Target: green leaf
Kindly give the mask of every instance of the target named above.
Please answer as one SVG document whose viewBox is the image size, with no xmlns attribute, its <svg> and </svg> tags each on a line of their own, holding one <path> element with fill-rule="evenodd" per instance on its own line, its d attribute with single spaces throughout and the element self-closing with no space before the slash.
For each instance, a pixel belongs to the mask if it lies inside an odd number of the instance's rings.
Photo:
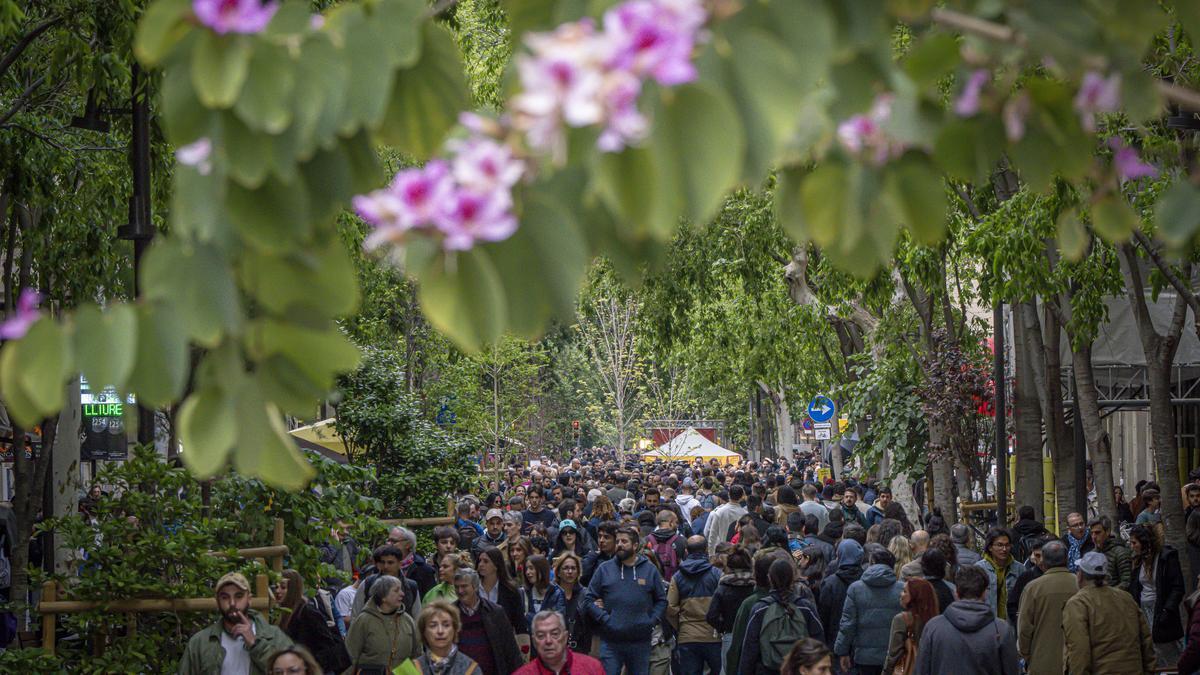
<svg viewBox="0 0 1200 675">
<path fill-rule="evenodd" d="M 806 176 L 800 190 L 803 222 L 807 224 L 807 232 L 820 247 L 832 247 L 841 234 L 856 236 L 862 230 L 861 213 L 854 205 L 850 195 L 851 179 L 845 164 L 837 161 L 829 161 L 818 166 Z"/>
<path fill-rule="evenodd" d="M 803 243 L 808 241 L 810 237 L 804 215 L 802 188 L 807 171 L 800 167 L 794 167 L 781 168 L 777 173 L 777 183 L 774 195 L 774 210 L 775 216 L 789 236 L 798 242 Z"/>
<path fill-rule="evenodd" d="M 349 315 L 357 306 L 359 295 L 358 282 L 351 259 L 344 246 L 337 240 L 313 247 L 310 251 L 279 255 L 249 250 L 244 253 L 240 273 L 241 281 L 247 292 L 265 308 L 277 314 L 314 315 L 331 318 Z"/>
<path fill-rule="evenodd" d="M 397 73 L 379 134 L 384 142 L 421 159 L 427 159 L 439 150 L 447 132 L 456 124 L 459 112 L 470 109 L 471 102 L 458 49 L 449 33 L 434 24 L 427 24 L 424 30 L 424 48 L 420 58 L 414 66 Z"/>
<path fill-rule="evenodd" d="M 229 175 L 244 188 L 255 189 L 262 185 L 270 171 L 272 138 L 265 133 L 258 133 L 251 129 L 238 117 L 227 112 L 222 115 L 224 135 L 224 143 L 220 146 L 226 153 Z"/>
<path fill-rule="evenodd" d="M 297 141 L 296 155 L 303 160 L 309 158 L 317 147 L 323 144 L 336 128 L 336 124 L 329 124 L 321 129 L 321 121 L 327 115 L 334 122 L 341 117 L 349 79 L 347 65 L 326 34 L 312 34 L 303 44 L 296 68 L 298 75 L 292 93 L 293 123 Z"/>
<path fill-rule="evenodd" d="M 188 144 L 202 137 L 212 135 L 218 115 L 200 103 L 183 63 L 175 63 L 166 69 L 160 84 L 162 112 L 168 139 L 173 145 L 180 146 Z"/>
<path fill-rule="evenodd" d="M 95 305 L 89 303 L 77 309 L 74 314 L 74 348 L 80 368 L 94 390 L 99 390 L 108 385 L 123 389 L 135 363 L 136 353 L 137 319 L 134 309 L 126 304 L 114 304 L 102 311 Z"/>
<path fill-rule="evenodd" d="M 128 391 L 136 393 L 141 403 L 148 407 L 162 407 L 176 400 L 183 391 L 188 369 L 188 347 L 179 312 L 171 305 L 160 303 L 145 303 L 137 307 L 138 326 L 136 342 L 137 346 L 137 359 L 127 382 Z"/>
<path fill-rule="evenodd" d="M 258 45 L 251 61 L 244 91 L 234 104 L 234 112 L 252 129 L 270 134 L 279 134 L 292 122 L 292 109 L 289 98 L 295 79 L 295 64 L 285 48 L 272 45 Z"/>
<path fill-rule="evenodd" d="M 233 457 L 234 468 L 241 474 L 260 479 L 269 485 L 288 491 L 295 491 L 305 487 L 315 474 L 315 470 L 306 461 L 294 442 L 287 434 L 278 410 L 273 404 L 265 402 L 259 387 L 251 379 L 240 390 L 236 406 L 239 437 Z"/>
<path fill-rule="evenodd" d="M 588 8 L 586 0 L 503 0 L 502 4 L 509 21 L 509 26 L 515 38 L 529 31 L 551 29 L 563 23 L 581 18 Z"/>
<path fill-rule="evenodd" d="M 200 102 L 208 108 L 229 108 L 235 103 L 247 79 L 252 52 L 251 38 L 241 34 L 218 35 L 210 31 L 202 31 L 192 55 L 191 79 Z"/>
<path fill-rule="evenodd" d="M 1200 228 L 1200 188 L 1196 187 L 1186 180 L 1179 180 L 1162 194 L 1155 206 L 1155 222 L 1158 229 L 1158 236 L 1171 247 L 1180 247 L 1193 239 Z"/>
<path fill-rule="evenodd" d="M 16 382 L 29 402 L 42 417 L 48 416 L 61 409 L 65 402 L 65 387 L 72 370 L 74 361 L 69 337 L 62 327 L 52 317 L 44 316 L 35 322 L 19 343 L 19 363 Z"/>
<path fill-rule="evenodd" d="M 955 71 L 961 59 L 957 37 L 948 33 L 933 33 L 918 42 L 903 59 L 902 64 L 905 71 L 922 90 L 929 89 L 945 76 Z"/>
<path fill-rule="evenodd" d="M 181 457 L 193 475 L 201 480 L 219 473 L 224 466 L 238 438 L 237 421 L 237 412 L 234 406 L 234 401 L 226 389 L 210 387 L 194 392 L 180 406 L 177 419 L 179 436 L 182 447 Z"/>
<path fill-rule="evenodd" d="M 12 420 L 25 427 L 31 427 L 37 424 L 43 416 L 36 405 L 32 401 L 19 382 L 19 375 L 21 371 L 22 356 L 19 342 L 8 342 L 0 351 L 0 392 L 3 396 L 7 412 Z"/>
<path fill-rule="evenodd" d="M 377 23 L 366 18 L 358 5 L 344 5 L 336 12 L 331 13 L 327 26 L 339 31 L 342 54 L 351 75 L 348 79 L 343 116 L 339 123 L 339 129 L 342 134 L 348 134 L 362 127 L 376 128 L 385 110 L 394 79 L 393 70 L 387 58 L 381 57 L 381 47 L 388 38 Z"/>
<path fill-rule="evenodd" d="M 513 333 L 531 339 L 538 337 L 551 317 L 571 317 L 581 277 L 588 266 L 589 254 L 586 242 L 572 213 L 549 194 L 528 190 L 529 198 L 523 200 L 520 216 L 521 228 L 509 239 L 487 247 L 500 276 L 504 281 L 508 312 L 507 328 Z"/>
<path fill-rule="evenodd" d="M 1128 241 L 1134 228 L 1138 226 L 1138 219 L 1137 215 L 1123 198 L 1118 195 L 1108 194 L 1091 205 L 1091 218 L 1093 229 L 1101 238 L 1110 243 L 1116 244 Z"/>
<path fill-rule="evenodd" d="M 419 0 L 383 0 L 374 7 L 373 20 L 380 25 L 385 35 L 389 37 L 381 46 L 389 58 L 389 63 L 395 67 L 407 67 L 416 62 L 421 53 L 421 27 L 424 23 L 426 5 Z"/>
<path fill-rule="evenodd" d="M 1200 3 L 1193 2 L 1192 0 L 1174 0 L 1173 4 L 1177 20 L 1181 22 L 1185 31 L 1193 44 L 1200 42 Z"/>
<path fill-rule="evenodd" d="M 166 58 L 192 27 L 184 20 L 192 13 L 191 3 L 187 0 L 160 0 L 150 4 L 138 22 L 134 46 L 134 54 L 142 64 L 148 67 L 157 66 Z"/>
<path fill-rule="evenodd" d="M 283 183 L 274 177 L 269 177 L 257 190 L 250 190 L 235 184 L 230 186 L 227 204 L 229 215 L 236 229 L 246 242 L 266 251 L 286 251 L 294 249 L 312 233 L 306 191 Z"/>
<path fill-rule="evenodd" d="M 723 94 L 699 85 L 685 85 L 666 94 L 667 102 L 658 112 L 655 129 L 647 145 L 601 155 L 595 177 L 598 191 L 635 231 L 667 241 L 673 235 L 681 217 L 703 222 L 712 214 L 740 175 L 744 142 L 733 106 Z"/>
<path fill-rule="evenodd" d="M 479 247 L 471 250 L 435 259 L 420 272 L 419 296 L 422 309 L 432 324 L 464 350 L 474 352 L 498 339 L 506 324 L 507 310 L 502 281 L 487 253 Z"/>
<path fill-rule="evenodd" d="M 209 175 L 203 175 L 186 167 L 177 167 L 173 174 L 174 182 L 170 215 L 172 232 L 199 241 L 213 242 L 219 245 L 227 244 L 233 236 L 223 209 L 227 182 L 218 163 Z"/>
<path fill-rule="evenodd" d="M 1082 259 L 1087 250 L 1089 238 L 1085 229 L 1073 209 L 1063 210 L 1058 219 L 1058 246 L 1065 258 L 1072 262 L 1078 262 Z"/>
<path fill-rule="evenodd" d="M 360 351 L 346 336 L 330 323 L 323 329 L 315 329 L 308 326 L 279 319 L 262 318 L 256 321 L 247 336 L 248 350 L 255 360 L 264 360 L 272 356 L 279 355 L 288 359 L 313 382 L 330 386 L 334 375 L 352 370 L 359 363 Z"/>
<path fill-rule="evenodd" d="M 314 382 L 301 371 L 286 357 L 275 355 L 257 364 L 256 374 L 265 397 L 280 408 L 284 413 L 299 417 L 312 415 L 314 401 L 320 401 L 328 396 L 328 387 Z"/>
<path fill-rule="evenodd" d="M 730 96 L 741 118 L 741 124 L 732 124 L 729 128 L 745 129 L 748 142 L 745 166 L 742 175 L 756 182 L 778 160 L 798 125 L 805 98 L 816 81 L 805 84 L 801 81 L 810 80 L 809 73 L 818 70 L 819 65 L 813 63 L 806 71 L 787 47 L 765 30 L 750 28 L 733 33 L 730 37 L 732 52 L 724 62 L 729 74 Z M 715 145 L 721 145 L 721 136 L 700 138 Z"/>
<path fill-rule="evenodd" d="M 311 31 L 311 23 L 312 13 L 310 9 L 311 3 L 300 0 L 285 0 L 278 8 L 263 34 L 271 37 L 288 38 Z"/>
<path fill-rule="evenodd" d="M 919 19 L 925 16 L 934 5 L 934 0 L 886 0 L 886 6 L 889 13 L 905 21 L 911 21 Z"/>
<path fill-rule="evenodd" d="M 936 244 L 942 239 L 946 226 L 946 201 L 944 181 L 942 177 L 923 154 L 909 151 L 902 159 L 887 166 L 884 177 L 884 190 L 902 224 L 907 226 L 918 242 L 928 245 Z"/>
<path fill-rule="evenodd" d="M 239 331 L 242 319 L 239 293 L 231 273 L 229 259 L 218 249 L 210 245 L 184 241 L 179 236 L 159 240 L 149 251 L 143 261 L 140 273 L 145 297 L 151 300 L 158 300 L 186 309 L 181 315 L 182 327 L 186 335 L 202 346 L 213 347 L 220 343 L 225 335 Z"/>
<path fill-rule="evenodd" d="M 942 128 L 935 141 L 934 158 L 943 171 L 952 177 L 977 182 L 985 182 L 999 159 L 1005 145 L 1004 130 L 999 121 L 991 116 L 977 116 L 970 119 L 954 120 Z"/>
</svg>

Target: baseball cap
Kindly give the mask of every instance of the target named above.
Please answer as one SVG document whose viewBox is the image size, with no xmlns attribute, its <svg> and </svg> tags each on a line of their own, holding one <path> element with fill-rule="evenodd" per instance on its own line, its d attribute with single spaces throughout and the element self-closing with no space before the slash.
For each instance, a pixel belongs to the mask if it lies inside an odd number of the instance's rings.
<svg viewBox="0 0 1200 675">
<path fill-rule="evenodd" d="M 1107 572 L 1107 557 L 1102 553 L 1092 551 L 1082 556 L 1078 562 L 1078 567 L 1085 575 L 1095 577 L 1104 576 Z"/>
<path fill-rule="evenodd" d="M 219 592 L 222 587 L 229 584 L 233 584 L 244 591 L 251 592 L 251 588 L 249 583 L 243 574 L 236 572 L 232 572 L 224 575 L 218 580 L 214 587 L 214 593 Z"/>
<path fill-rule="evenodd" d="M 570 528 L 577 531 L 579 529 L 576 524 L 572 519 L 563 519 L 559 524 L 559 531 L 566 530 L 564 529 Z"/>
<path fill-rule="evenodd" d="M 487 511 L 485 519 L 485 522 L 490 520 L 494 518 L 498 518 L 502 519 L 504 512 L 500 509 L 494 508 Z"/>
</svg>

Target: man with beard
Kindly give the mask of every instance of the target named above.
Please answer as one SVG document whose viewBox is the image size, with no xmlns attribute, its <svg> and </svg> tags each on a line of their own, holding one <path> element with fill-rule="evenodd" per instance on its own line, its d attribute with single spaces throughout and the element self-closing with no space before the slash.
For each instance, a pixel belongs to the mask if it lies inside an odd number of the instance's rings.
<svg viewBox="0 0 1200 675">
<path fill-rule="evenodd" d="M 499 548 L 502 552 L 507 546 L 507 535 L 503 529 L 504 519 L 504 511 L 494 508 L 486 513 L 485 523 L 486 527 L 483 533 L 472 542 L 471 551 L 473 560 L 477 561 L 483 549 L 487 547 Z"/>
<path fill-rule="evenodd" d="M 600 564 L 594 574 L 583 600 L 584 609 L 601 639 L 599 657 L 608 675 L 617 675 L 624 666 L 628 675 L 649 675 L 652 630 L 662 620 L 667 604 L 667 595 L 659 570 L 644 556 L 639 554 L 640 534 L 636 527 L 620 527 L 616 536 L 616 558 Z"/>
<path fill-rule="evenodd" d="M 251 590 L 248 582 L 242 574 L 234 572 L 224 575 L 215 585 L 215 593 L 220 619 L 191 637 L 179 666 L 179 673 L 183 675 L 220 673 L 241 675 L 265 675 L 268 661 L 275 652 L 292 646 L 292 641 L 277 627 L 271 624 L 257 612 L 250 609 Z"/>
</svg>

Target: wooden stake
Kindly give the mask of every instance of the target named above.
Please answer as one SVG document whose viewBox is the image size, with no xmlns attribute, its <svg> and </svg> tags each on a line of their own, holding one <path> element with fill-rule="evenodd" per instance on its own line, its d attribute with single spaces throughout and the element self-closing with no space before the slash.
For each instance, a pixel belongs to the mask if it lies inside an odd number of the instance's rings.
<svg viewBox="0 0 1200 675">
<path fill-rule="evenodd" d="M 49 655 L 55 655 L 56 614 L 43 614 L 42 623 L 43 638 L 42 643 L 43 648 Z M 55 581 L 51 580 L 44 583 L 42 591 L 42 602 L 53 602 L 57 600 L 57 585 Z"/>
</svg>

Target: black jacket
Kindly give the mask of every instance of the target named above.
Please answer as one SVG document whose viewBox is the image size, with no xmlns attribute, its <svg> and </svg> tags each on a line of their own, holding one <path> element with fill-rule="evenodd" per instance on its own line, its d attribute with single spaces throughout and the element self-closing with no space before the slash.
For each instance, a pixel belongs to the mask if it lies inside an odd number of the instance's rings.
<svg viewBox="0 0 1200 675">
<path fill-rule="evenodd" d="M 351 666 L 351 659 L 340 634 L 336 627 L 330 627 L 321 613 L 306 602 L 300 604 L 296 613 L 290 620 L 284 632 L 294 643 L 308 649 L 324 671 L 341 672 Z"/>
<path fill-rule="evenodd" d="M 818 615 L 824 630 L 824 641 L 831 650 L 837 637 L 848 587 L 862 576 L 862 568 L 858 563 L 837 568 L 836 572 L 824 578 L 821 583 L 819 596 Z"/>
<path fill-rule="evenodd" d="M 943 579 L 926 579 L 932 585 L 939 602 L 940 613 L 944 614 L 950 604 L 956 600 L 955 591 L 951 589 L 950 584 Z"/>
<path fill-rule="evenodd" d="M 1011 592 L 1008 593 L 1006 602 L 1007 608 L 1007 620 L 1011 626 L 1018 626 L 1018 621 L 1019 603 L 1021 595 L 1026 587 L 1033 581 L 1042 576 L 1043 572 L 1037 565 L 1027 565 L 1025 572 L 1018 577 Z M 1086 541 L 1090 542 L 1090 538 Z"/>
<path fill-rule="evenodd" d="M 1155 643 L 1169 642 L 1183 638 L 1184 631 L 1179 612 L 1179 607 L 1185 595 L 1185 585 L 1177 550 L 1166 544 L 1158 558 L 1154 573 L 1156 599 L 1152 632 L 1152 638 Z M 1134 565 L 1130 592 L 1140 607 L 1142 586 L 1140 579 L 1140 567 Z"/>
<path fill-rule="evenodd" d="M 604 554 L 598 550 L 594 550 L 583 558 L 583 566 L 580 584 L 585 587 L 589 585 L 596 568 L 602 563 L 613 558 L 615 556 Z"/>
<path fill-rule="evenodd" d="M 1048 532 L 1042 523 L 1032 519 L 1016 521 L 1012 527 L 1011 548 L 1011 555 L 1016 561 L 1024 562 L 1028 557 L 1035 539 L 1045 536 Z"/>
<path fill-rule="evenodd" d="M 516 641 L 516 634 L 506 615 L 505 611 L 498 605 L 484 598 L 480 598 L 478 610 L 481 614 L 483 626 L 499 673 L 512 673 L 523 665 L 523 659 Z M 461 601 L 456 601 L 456 605 L 461 613 L 462 609 Z"/>
<path fill-rule="evenodd" d="M 717 588 L 713 595 L 705 619 L 718 633 L 725 634 L 733 632 L 736 614 L 742 603 L 753 591 L 755 587 L 755 581 L 752 573 L 747 571 L 723 575 L 719 581 Z"/>
<path fill-rule="evenodd" d="M 528 633 L 528 628 L 525 623 L 523 603 L 520 592 L 515 586 L 507 586 L 501 583 L 498 589 L 496 602 L 505 613 L 515 633 Z"/>
<path fill-rule="evenodd" d="M 403 570 L 406 577 L 415 581 L 417 585 L 422 598 L 432 588 L 437 584 L 437 574 L 434 568 L 418 553 L 413 554 L 413 563 Z"/>
<path fill-rule="evenodd" d="M 759 637 L 762 627 L 764 612 L 769 606 L 781 602 L 781 595 L 774 591 L 754 605 L 741 650 L 740 660 L 738 672 L 743 675 L 777 675 L 779 671 L 770 669 L 762 662 Z M 790 596 L 785 600 L 794 606 L 804 617 L 809 635 L 814 636 L 829 632 L 821 625 L 814 608 L 809 601 Z"/>
<path fill-rule="evenodd" d="M 569 635 L 569 642 L 568 646 L 571 650 L 584 654 L 590 654 L 593 637 L 590 622 L 587 617 L 582 604 L 586 588 L 577 585 L 573 595 L 570 599 L 565 599 L 565 591 L 563 596 L 565 600 L 563 612 Z"/>
</svg>

